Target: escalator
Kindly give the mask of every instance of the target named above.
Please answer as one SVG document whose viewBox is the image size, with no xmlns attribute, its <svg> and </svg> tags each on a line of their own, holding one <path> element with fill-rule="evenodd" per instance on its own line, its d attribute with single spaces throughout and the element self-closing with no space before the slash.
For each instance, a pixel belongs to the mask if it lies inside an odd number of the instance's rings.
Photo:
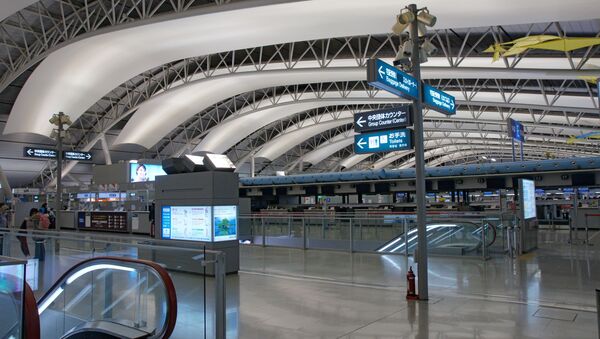
<svg viewBox="0 0 600 339">
<path fill-rule="evenodd" d="M 100 257 L 83 261 L 72 267 L 58 279 L 36 303 L 31 303 L 32 292 L 28 299 L 25 295 L 24 338 L 59 338 L 72 339 L 95 338 L 168 338 L 173 331 L 177 316 L 177 300 L 173 283 L 166 270 L 161 266 L 153 262 L 117 257 Z"/>
<path fill-rule="evenodd" d="M 426 234 L 428 245 L 428 251 L 432 253 L 452 255 L 464 255 L 482 248 L 482 231 L 483 227 L 471 222 L 463 222 L 451 223 L 445 222 L 443 223 L 431 223 L 426 226 Z M 380 246 L 376 251 L 380 253 L 414 253 L 418 243 L 417 228 L 413 228 L 402 234 Z M 486 225 L 485 232 L 486 246 L 489 248 L 495 241 L 496 235 L 495 228 L 491 225 Z"/>
</svg>

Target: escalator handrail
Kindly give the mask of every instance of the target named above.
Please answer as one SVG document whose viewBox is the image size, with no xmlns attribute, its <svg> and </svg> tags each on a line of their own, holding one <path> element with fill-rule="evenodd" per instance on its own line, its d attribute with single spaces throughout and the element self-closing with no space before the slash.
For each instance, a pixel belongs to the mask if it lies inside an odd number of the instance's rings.
<svg viewBox="0 0 600 339">
<path fill-rule="evenodd" d="M 23 310 L 24 314 L 23 319 L 23 339 L 40 339 L 41 335 L 40 328 L 40 320 L 38 310 L 34 293 L 28 283 L 26 283 L 24 293 L 24 301 Z"/>
<path fill-rule="evenodd" d="M 171 278 L 165 268 L 155 262 L 144 260 L 119 257 L 105 256 L 101 257 L 97 257 L 84 260 L 74 265 L 64 273 L 61 276 L 42 297 L 38 300 L 37 305 L 41 305 L 55 291 L 65 283 L 68 278 L 82 267 L 87 265 L 96 261 L 115 261 L 123 263 L 129 263 L 147 266 L 151 268 L 159 277 L 163 282 L 167 296 L 167 318 L 165 323 L 165 327 L 160 338 L 169 338 L 173 331 L 177 320 L 177 298 L 174 284 Z M 37 315 L 38 311 L 36 307 L 35 311 Z"/>
</svg>

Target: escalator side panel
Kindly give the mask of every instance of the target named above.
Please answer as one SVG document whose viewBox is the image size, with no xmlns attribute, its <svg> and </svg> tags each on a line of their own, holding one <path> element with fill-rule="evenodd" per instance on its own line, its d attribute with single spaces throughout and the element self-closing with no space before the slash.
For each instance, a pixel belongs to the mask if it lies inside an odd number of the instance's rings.
<svg viewBox="0 0 600 339">
<path fill-rule="evenodd" d="M 40 329 L 40 321 L 35 297 L 33 292 L 29 285 L 26 282 L 25 286 L 24 303 L 24 315 L 23 324 L 24 334 L 23 338 L 28 339 L 40 339 L 41 334 Z"/>
</svg>

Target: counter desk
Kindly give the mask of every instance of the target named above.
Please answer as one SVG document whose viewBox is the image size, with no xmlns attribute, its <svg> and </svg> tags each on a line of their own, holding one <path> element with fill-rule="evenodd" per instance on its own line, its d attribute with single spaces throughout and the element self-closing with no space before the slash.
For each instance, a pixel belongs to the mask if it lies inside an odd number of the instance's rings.
<svg viewBox="0 0 600 339">
<path fill-rule="evenodd" d="M 97 231 L 123 233 L 146 235 L 150 235 L 151 231 L 151 224 L 148 211 L 61 211 L 61 223 L 60 228 L 65 229 L 83 231 Z"/>
</svg>

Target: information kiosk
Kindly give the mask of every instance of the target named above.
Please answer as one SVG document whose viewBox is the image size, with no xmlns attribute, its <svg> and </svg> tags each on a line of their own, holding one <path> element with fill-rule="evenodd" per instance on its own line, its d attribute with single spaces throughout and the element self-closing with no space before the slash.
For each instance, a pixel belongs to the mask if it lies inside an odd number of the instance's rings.
<svg viewBox="0 0 600 339">
<path fill-rule="evenodd" d="M 173 174 L 156 177 L 155 190 L 155 208 L 156 226 L 155 233 L 157 238 L 173 241 L 179 247 L 203 248 L 226 252 L 226 273 L 233 273 L 239 271 L 238 213 L 239 195 L 239 181 L 238 174 L 231 171 L 224 172 L 217 169 L 203 172 Z M 170 258 L 155 258 L 159 262 L 165 262 Z M 199 267 L 197 272 L 201 272 L 202 268 L 199 264 L 190 266 Z"/>
</svg>

